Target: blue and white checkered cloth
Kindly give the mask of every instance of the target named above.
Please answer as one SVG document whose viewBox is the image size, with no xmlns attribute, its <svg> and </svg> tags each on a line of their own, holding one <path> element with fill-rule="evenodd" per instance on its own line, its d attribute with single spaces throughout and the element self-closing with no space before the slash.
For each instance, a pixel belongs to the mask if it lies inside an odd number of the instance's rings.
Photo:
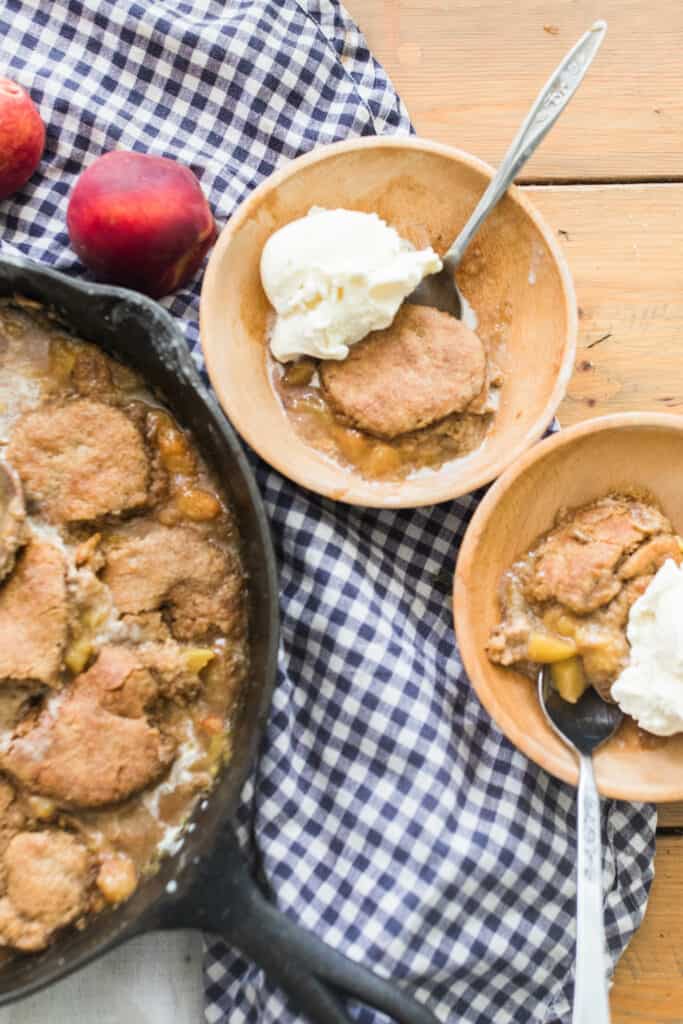
<svg viewBox="0 0 683 1024">
<path fill-rule="evenodd" d="M 307 494 L 252 458 L 272 522 L 281 571 L 283 631 L 278 684 L 259 762 L 239 810 L 243 840 L 254 844 L 277 905 L 330 944 L 403 985 L 429 1004 L 443 1021 L 477 1024 L 554 1024 L 569 1021 L 574 947 L 575 793 L 514 750 L 484 713 L 464 674 L 452 629 L 449 586 L 457 548 L 477 500 L 475 496 L 427 509 L 385 512 L 352 508 Z M 66 199 L 80 170 L 107 149 L 130 148 L 180 159 L 197 173 L 221 225 L 247 193 L 279 164 L 316 145 L 351 135 L 411 131 L 407 113 L 346 12 L 334 0 L 49 0 L 5 0 L 0 9 L 3 71 L 29 88 L 48 126 L 46 152 L 39 171 L 21 193 L 0 206 L 3 251 L 18 251 L 77 275 L 84 272 L 68 245 L 65 223 Z M 604 805 L 606 920 L 610 954 L 616 960 L 643 915 L 652 874 L 655 819 L 653 808 L 607 801 Z M 257 967 L 214 940 L 205 949 L 206 1022 L 289 1024 L 300 1020 Z M 182 323 L 198 362 L 198 281 L 165 302 Z M 363 1008 L 358 1021 L 375 1022 L 378 1016 Z"/>
</svg>

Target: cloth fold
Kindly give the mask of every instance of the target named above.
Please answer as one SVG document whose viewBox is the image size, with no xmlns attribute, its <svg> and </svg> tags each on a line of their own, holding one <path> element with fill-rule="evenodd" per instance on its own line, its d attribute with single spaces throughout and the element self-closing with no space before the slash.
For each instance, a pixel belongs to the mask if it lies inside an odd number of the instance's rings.
<svg viewBox="0 0 683 1024">
<path fill-rule="evenodd" d="M 278 684 L 258 763 L 243 796 L 238 819 L 246 852 L 254 854 L 277 905 L 326 941 L 412 991 L 445 1021 L 478 1024 L 557 1024 L 570 1021 L 574 929 L 576 823 L 574 790 L 542 772 L 509 744 L 483 711 L 464 674 L 452 628 L 449 587 L 457 549 L 479 495 L 425 509 L 389 512 L 352 508 L 307 494 L 251 456 L 273 526 L 281 575 L 282 642 Z M 352 135 L 411 131 L 408 114 L 347 13 L 333 0 L 158 0 L 152 5 L 123 0 L 7 0 L 0 12 L 5 73 L 29 88 L 48 125 L 46 154 L 39 170 L 22 192 L 0 206 L 3 252 L 17 251 L 75 274 L 84 273 L 68 245 L 65 223 L 67 196 L 80 170 L 101 153 L 119 146 L 177 158 L 193 167 L 221 224 L 250 190 L 279 164 L 317 145 Z M 605 801 L 603 811 L 605 910 L 610 955 L 615 961 L 644 913 L 652 871 L 655 819 L 652 807 Z M 302 1021 L 260 971 L 217 940 L 208 939 L 205 964 L 207 1022 L 291 1024 Z M 179 318 L 199 366 L 196 282 L 164 303 Z M 379 1016 L 362 1007 L 357 1020 L 376 1023 Z"/>
</svg>

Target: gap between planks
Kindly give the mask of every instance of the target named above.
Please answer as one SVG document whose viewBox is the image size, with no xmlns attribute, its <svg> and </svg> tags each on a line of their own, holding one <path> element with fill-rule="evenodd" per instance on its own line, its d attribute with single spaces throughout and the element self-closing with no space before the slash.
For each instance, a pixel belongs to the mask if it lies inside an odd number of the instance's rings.
<svg viewBox="0 0 683 1024">
<path fill-rule="evenodd" d="M 671 176 L 630 177 L 592 178 L 583 177 L 574 179 L 570 178 L 527 178 L 520 176 L 515 182 L 516 186 L 553 187 L 636 186 L 679 184 L 683 182 L 683 175 Z"/>
</svg>

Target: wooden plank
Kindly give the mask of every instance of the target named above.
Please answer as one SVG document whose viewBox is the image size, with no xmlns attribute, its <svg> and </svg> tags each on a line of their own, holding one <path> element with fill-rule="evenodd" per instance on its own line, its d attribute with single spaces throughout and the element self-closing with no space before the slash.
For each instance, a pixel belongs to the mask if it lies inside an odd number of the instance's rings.
<svg viewBox="0 0 683 1024">
<path fill-rule="evenodd" d="M 617 968 L 611 999 L 613 1024 L 683 1024 L 683 957 L 682 953 L 683 929 L 680 909 L 683 898 L 683 838 L 660 837 L 657 844 L 656 874 L 647 915 L 640 929 L 633 939 Z"/>
<path fill-rule="evenodd" d="M 568 424 L 601 414 L 632 409 L 683 410 L 683 373 L 681 366 L 683 335 L 683 283 L 680 259 L 683 251 L 683 185 L 655 185 L 647 186 L 601 186 L 529 188 L 525 190 L 558 233 L 574 276 L 578 303 L 582 311 L 576 369 L 560 412 L 561 423 Z M 683 1024 L 683 923 L 679 909 L 683 898 L 683 837 L 659 836 L 655 881 L 646 918 L 618 967 L 612 996 L 613 1024 Z M 683 827 L 683 805 L 663 805 L 659 810 L 659 827 Z"/>
<path fill-rule="evenodd" d="M 575 98 L 523 173 L 527 180 L 611 180 L 679 178 L 683 175 L 683 95 L 680 66 L 683 29 L 683 5 L 677 0 L 546 0 L 542 3 L 520 3 L 516 0 L 348 0 L 347 4 L 406 103 L 418 132 L 426 137 L 456 145 L 496 165 L 541 86 L 566 51 L 597 17 L 604 17 L 610 26 L 603 47 Z"/>
<path fill-rule="evenodd" d="M 561 422 L 566 425 L 600 414 L 631 410 L 683 411 L 683 272 L 680 265 L 683 248 L 683 185 L 539 187 L 528 188 L 527 193 L 557 232 L 574 276 L 580 313 L 580 340 L 575 372 L 559 414 Z"/>
<path fill-rule="evenodd" d="M 658 827 L 661 829 L 668 829 L 675 828 L 683 830 L 683 802 L 679 803 L 662 805 L 658 808 Z M 683 870 L 683 861 L 682 863 L 682 872 Z"/>
</svg>

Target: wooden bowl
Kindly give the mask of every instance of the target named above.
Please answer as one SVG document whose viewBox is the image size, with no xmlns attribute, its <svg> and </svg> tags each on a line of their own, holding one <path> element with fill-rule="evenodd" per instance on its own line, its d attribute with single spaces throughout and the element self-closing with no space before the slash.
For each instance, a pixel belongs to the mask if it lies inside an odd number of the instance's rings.
<svg viewBox="0 0 683 1024">
<path fill-rule="evenodd" d="M 478 311 L 481 329 L 494 330 L 505 318 L 505 303 L 512 305 L 500 409 L 483 447 L 459 461 L 404 481 L 368 482 L 352 469 L 340 467 L 299 438 L 274 393 L 268 378 L 265 355 L 269 305 L 260 283 L 259 264 L 263 244 L 274 231 L 316 205 L 375 211 L 418 247 L 431 244 L 442 253 L 454 239 L 488 183 L 493 170 L 478 159 L 452 148 L 411 137 L 355 139 L 314 150 L 273 174 L 244 201 L 223 230 L 211 255 L 202 288 L 200 316 L 201 340 L 209 376 L 223 408 L 239 433 L 268 463 L 299 484 L 328 497 L 370 507 L 409 507 L 431 504 L 464 494 L 492 480 L 542 435 L 563 396 L 572 371 L 577 328 L 575 298 L 569 271 L 553 234 L 523 193 L 513 187 L 478 234 L 481 273 L 471 261 L 468 274 L 459 280 L 466 297 Z"/>
<path fill-rule="evenodd" d="M 563 431 L 535 446 L 497 481 L 480 504 L 468 528 L 460 550 L 454 582 L 454 615 L 457 638 L 464 666 L 481 702 L 507 737 L 529 757 L 558 778 L 576 784 L 578 773 L 576 759 L 546 724 L 537 701 L 535 685 L 526 677 L 488 661 L 484 645 L 499 616 L 497 589 L 501 574 L 530 547 L 537 537 L 551 527 L 560 506 L 578 506 L 630 485 L 646 488 L 657 498 L 678 532 L 683 532 L 683 416 L 671 414 L 629 413 L 595 418 Z M 621 799 L 653 801 L 683 800 L 683 734 L 665 739 L 644 736 L 628 718 L 615 737 L 594 755 L 598 786 L 604 795 Z"/>
</svg>

